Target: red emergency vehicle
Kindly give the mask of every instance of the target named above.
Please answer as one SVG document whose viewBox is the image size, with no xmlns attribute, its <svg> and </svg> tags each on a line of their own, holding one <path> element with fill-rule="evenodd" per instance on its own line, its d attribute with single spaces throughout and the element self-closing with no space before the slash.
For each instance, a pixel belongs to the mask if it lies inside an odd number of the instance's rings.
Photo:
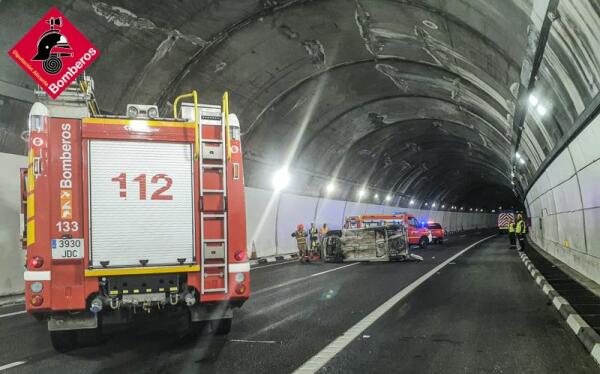
<svg viewBox="0 0 600 374">
<path fill-rule="evenodd" d="M 243 170 L 239 123 L 234 114 L 229 114 L 227 92 L 223 98 L 223 105 L 198 105 L 196 92 L 178 97 L 174 103 L 174 118 L 158 118 L 158 107 L 150 105 L 128 105 L 127 116 L 100 116 L 94 100 L 89 77 L 84 78 L 54 101 L 46 99 L 34 104 L 30 112 L 29 165 L 22 177 L 26 198 L 23 203 L 26 214 L 23 236 L 26 245 L 25 298 L 27 311 L 37 317 L 47 319 L 52 343 L 57 350 L 67 350 L 77 346 L 78 337 L 99 331 L 103 323 L 133 319 L 140 315 L 160 313 L 166 317 L 184 316 L 187 327 L 208 320 L 216 333 L 229 333 L 232 321 L 232 309 L 242 305 L 250 295 L 250 268 L 247 253 Z M 193 99 L 193 103 L 178 104 L 183 99 Z"/>
<path fill-rule="evenodd" d="M 442 227 L 440 223 L 435 222 L 431 221 L 428 221 L 427 224 L 428 229 L 431 231 L 432 241 L 434 243 L 436 243 L 443 244 L 446 234 L 446 230 Z"/>
<path fill-rule="evenodd" d="M 424 249 L 432 240 L 431 233 L 427 226 L 422 224 L 412 215 L 404 213 L 400 213 L 398 214 L 363 215 L 357 216 L 351 216 L 346 218 L 344 228 L 364 228 L 394 224 L 404 225 L 406 227 L 410 245 L 417 245 Z"/>
</svg>

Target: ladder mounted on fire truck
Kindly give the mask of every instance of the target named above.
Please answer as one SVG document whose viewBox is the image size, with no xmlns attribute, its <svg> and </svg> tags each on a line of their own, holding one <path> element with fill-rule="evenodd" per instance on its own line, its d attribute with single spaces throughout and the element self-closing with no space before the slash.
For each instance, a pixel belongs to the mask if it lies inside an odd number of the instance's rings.
<svg viewBox="0 0 600 374">
<path fill-rule="evenodd" d="M 213 105 L 197 104 L 197 94 L 193 92 L 187 96 L 194 97 L 194 103 L 182 103 L 182 116 L 192 119 L 192 105 L 196 105 L 198 114 L 195 144 L 195 154 L 200 170 L 198 183 L 200 203 L 201 261 L 200 263 L 202 284 L 201 294 L 214 293 L 228 293 L 228 278 L 227 185 L 227 166 L 229 142 L 228 135 L 228 93 L 223 94 L 223 106 Z M 173 105 L 177 109 L 177 99 Z"/>
</svg>

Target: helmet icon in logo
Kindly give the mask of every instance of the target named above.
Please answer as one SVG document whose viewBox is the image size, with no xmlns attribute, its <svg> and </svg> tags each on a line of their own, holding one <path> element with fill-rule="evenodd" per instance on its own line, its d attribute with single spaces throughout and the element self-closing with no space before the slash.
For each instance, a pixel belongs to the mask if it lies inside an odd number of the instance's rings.
<svg viewBox="0 0 600 374">
<path fill-rule="evenodd" d="M 60 72 L 62 68 L 62 57 L 72 57 L 73 53 L 65 51 L 72 50 L 66 38 L 58 29 L 62 24 L 62 17 L 52 17 L 45 22 L 50 25 L 50 29 L 41 36 L 38 42 L 37 49 L 37 53 L 32 60 L 37 61 L 43 61 L 42 65 L 45 72 L 49 74 L 56 74 Z"/>
</svg>

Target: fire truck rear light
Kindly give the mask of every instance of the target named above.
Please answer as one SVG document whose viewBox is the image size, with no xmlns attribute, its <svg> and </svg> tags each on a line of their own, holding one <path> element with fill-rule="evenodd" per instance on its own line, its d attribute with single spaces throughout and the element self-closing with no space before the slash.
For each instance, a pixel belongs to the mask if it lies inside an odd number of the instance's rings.
<svg viewBox="0 0 600 374">
<path fill-rule="evenodd" d="M 245 274 L 241 273 L 237 273 L 235 276 L 235 280 L 237 283 L 241 283 L 244 282 L 245 278 Z"/>
<path fill-rule="evenodd" d="M 246 290 L 246 286 L 242 284 L 239 284 L 236 288 L 236 293 L 239 294 L 244 294 Z"/>
<path fill-rule="evenodd" d="M 239 250 L 235 252 L 234 257 L 236 261 L 243 261 L 245 258 L 245 251 L 241 250 Z"/>
<path fill-rule="evenodd" d="M 30 267 L 37 268 L 39 268 L 43 266 L 44 262 L 43 258 L 39 256 L 33 256 L 29 261 L 29 263 Z"/>
<path fill-rule="evenodd" d="M 35 307 L 42 305 L 44 301 L 43 297 L 40 295 L 36 295 L 32 297 L 30 301 L 32 306 L 37 306 Z"/>
<path fill-rule="evenodd" d="M 30 284 L 30 288 L 31 292 L 36 293 L 38 293 L 42 291 L 43 289 L 43 284 L 40 282 L 34 282 Z"/>
</svg>

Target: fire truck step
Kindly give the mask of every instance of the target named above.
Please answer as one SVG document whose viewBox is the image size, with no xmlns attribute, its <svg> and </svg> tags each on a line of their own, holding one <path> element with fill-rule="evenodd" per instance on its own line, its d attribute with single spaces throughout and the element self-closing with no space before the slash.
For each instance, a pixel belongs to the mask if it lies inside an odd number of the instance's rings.
<svg viewBox="0 0 600 374">
<path fill-rule="evenodd" d="M 206 243 L 220 243 L 225 242 L 225 241 L 224 237 L 223 239 L 204 239 L 203 242 Z"/>
<path fill-rule="evenodd" d="M 222 169 L 223 167 L 223 165 L 221 164 L 203 164 L 202 167 L 205 168 L 211 168 Z"/>
<path fill-rule="evenodd" d="M 205 262 L 204 267 L 207 268 L 217 268 L 224 267 L 227 265 L 225 264 L 206 264 Z"/>
<path fill-rule="evenodd" d="M 203 192 L 208 193 L 224 193 L 225 191 L 221 189 L 204 189 Z"/>
<path fill-rule="evenodd" d="M 202 142 L 205 143 L 222 143 L 224 142 L 220 139 L 202 139 Z"/>
<path fill-rule="evenodd" d="M 204 289 L 204 291 L 205 293 L 210 292 L 226 292 L 226 289 L 224 288 L 217 288 L 213 289 Z"/>
<path fill-rule="evenodd" d="M 225 218 L 225 215 L 223 214 L 205 214 L 207 213 L 203 214 L 203 217 L 206 218 Z"/>
</svg>

